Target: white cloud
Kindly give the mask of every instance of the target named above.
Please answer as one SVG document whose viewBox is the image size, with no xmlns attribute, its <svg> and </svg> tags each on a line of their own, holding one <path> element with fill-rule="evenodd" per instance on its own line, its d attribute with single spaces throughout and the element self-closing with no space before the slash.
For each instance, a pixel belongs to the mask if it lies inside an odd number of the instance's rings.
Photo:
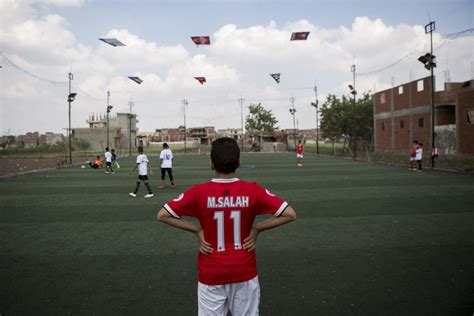
<svg viewBox="0 0 474 316">
<path fill-rule="evenodd" d="M 139 130 L 153 130 L 160 127 L 175 127 L 183 123 L 181 100 L 188 99 L 188 125 L 213 125 L 218 128 L 240 127 L 240 107 L 237 98 L 245 98 L 245 108 L 251 102 L 260 102 L 277 116 L 280 128 L 292 128 L 292 118 L 288 111 L 290 104 L 289 98 L 293 95 L 300 129 L 314 127 L 314 108 L 309 105 L 314 99 L 313 85 L 317 83 L 321 102 L 328 93 L 339 94 L 348 93 L 347 85 L 352 82 L 351 66 L 354 61 L 357 66 L 357 89 L 359 93 L 370 90 L 378 90 L 402 83 L 428 74 L 415 58 L 428 49 L 428 38 L 421 26 L 401 25 L 387 25 L 380 19 L 356 17 L 350 27 L 325 28 L 306 20 L 290 22 L 280 26 L 275 22 L 243 28 L 232 24 L 224 25 L 213 33 L 211 46 L 189 51 L 181 44 L 166 46 L 156 42 L 150 42 L 126 29 L 110 29 L 103 37 L 115 37 L 126 43 L 126 47 L 114 47 L 98 41 L 93 46 L 79 42 L 71 25 L 63 17 L 40 10 L 38 6 L 58 5 L 80 7 L 85 1 L 47 1 L 31 3 L 6 0 L 0 2 L 0 11 L 5 12 L 0 31 L 0 45 L 2 52 L 16 65 L 29 72 L 54 81 L 67 81 L 71 63 L 74 76 L 71 88 L 79 94 L 73 104 L 73 126 L 84 126 L 89 113 L 105 111 L 106 91 L 110 90 L 114 111 L 126 111 L 129 100 L 133 99 L 140 121 Z M 45 131 L 60 131 L 67 117 L 66 97 L 68 92 L 67 84 L 51 83 L 25 74 L 4 60 L 1 75 L 1 96 L 2 116 L 0 129 L 3 133 L 10 127 L 16 133 L 34 130 Z M 442 80 L 444 71 L 449 69 L 452 80 L 469 80 L 473 48 L 473 36 L 448 40 L 436 33 L 433 40 L 439 64 L 436 73 Z M 289 41 L 292 31 L 311 31 L 309 41 Z M 281 72 L 281 83 L 277 84 L 268 74 Z M 403 60 L 384 71 L 369 73 L 392 63 L 399 59 Z M 130 75 L 140 76 L 144 81 L 140 85 L 128 79 Z M 194 76 L 205 76 L 208 82 L 201 86 Z"/>
</svg>

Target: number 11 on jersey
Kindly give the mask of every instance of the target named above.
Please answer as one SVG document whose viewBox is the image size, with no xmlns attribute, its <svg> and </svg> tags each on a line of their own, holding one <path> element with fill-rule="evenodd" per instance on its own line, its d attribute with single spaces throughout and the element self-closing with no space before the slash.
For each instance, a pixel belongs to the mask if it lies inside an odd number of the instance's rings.
<svg viewBox="0 0 474 316">
<path fill-rule="evenodd" d="M 224 224 L 225 219 L 224 216 L 224 211 L 216 211 L 214 214 L 214 218 L 217 222 L 217 252 L 225 251 L 225 244 L 224 235 L 225 237 L 224 229 L 225 225 Z M 241 234 L 240 211 L 231 211 L 230 215 L 228 220 L 233 220 L 234 244 L 234 249 L 241 249 Z"/>
</svg>

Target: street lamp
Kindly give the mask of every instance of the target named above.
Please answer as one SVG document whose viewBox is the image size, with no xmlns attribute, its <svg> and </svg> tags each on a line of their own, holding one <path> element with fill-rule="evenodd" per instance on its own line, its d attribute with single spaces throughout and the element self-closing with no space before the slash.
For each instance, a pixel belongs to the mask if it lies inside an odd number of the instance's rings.
<svg viewBox="0 0 474 316">
<path fill-rule="evenodd" d="M 289 109 L 290 114 L 293 116 L 293 132 L 295 151 L 296 149 L 296 134 L 295 117 L 296 109 L 294 107 L 294 102 L 295 98 L 293 97 L 289 99 L 292 103 L 292 108 Z"/>
<path fill-rule="evenodd" d="M 315 100 L 314 104 L 312 101 L 311 106 L 315 107 L 316 111 L 316 144 L 317 154 L 319 154 L 319 139 L 318 122 L 318 104 L 319 102 L 317 96 L 317 86 L 314 87 L 315 96 Z"/>
<path fill-rule="evenodd" d="M 69 92 L 67 102 L 68 100 L 68 114 L 69 120 L 68 137 L 69 157 L 69 164 L 72 165 L 72 153 L 71 134 L 71 104 L 75 99 L 77 93 L 72 93 L 71 90 L 71 82 L 73 79 L 73 74 L 69 72 L 68 76 L 69 80 Z"/>
<path fill-rule="evenodd" d="M 69 93 L 67 101 L 68 101 L 69 107 L 69 120 L 68 137 L 69 155 L 69 162 L 71 166 L 72 164 L 72 154 L 71 133 L 71 103 L 74 101 L 77 94 L 78 93 Z"/>
<path fill-rule="evenodd" d="M 434 69 L 436 66 L 435 58 L 437 57 L 433 55 L 433 43 L 432 34 L 435 29 L 435 22 L 431 21 L 429 24 L 425 25 L 425 34 L 430 33 L 430 40 L 431 48 L 430 53 L 426 53 L 425 55 L 419 57 L 418 60 L 423 63 L 425 68 L 431 72 L 430 80 L 431 82 L 431 145 L 432 153 L 431 157 L 432 169 L 435 165 L 435 154 L 434 156 L 435 148 L 435 117 L 434 94 L 434 89 L 435 91 L 434 82 Z"/>
<path fill-rule="evenodd" d="M 113 107 L 114 106 L 108 105 L 106 110 L 107 116 L 107 148 L 111 149 L 109 147 L 109 114 Z"/>
<path fill-rule="evenodd" d="M 354 118 L 355 122 L 354 127 L 354 150 L 353 155 L 355 160 L 357 156 L 356 152 L 357 148 L 357 136 L 355 135 L 356 125 L 357 124 L 356 117 L 355 107 L 356 103 L 356 96 L 357 92 L 355 86 L 356 88 L 355 79 L 356 66 L 354 63 L 351 67 L 351 71 L 353 74 L 353 85 L 351 85 L 349 84 L 348 86 L 351 91 L 350 93 L 353 95 L 352 101 L 353 105 L 354 113 Z"/>
</svg>

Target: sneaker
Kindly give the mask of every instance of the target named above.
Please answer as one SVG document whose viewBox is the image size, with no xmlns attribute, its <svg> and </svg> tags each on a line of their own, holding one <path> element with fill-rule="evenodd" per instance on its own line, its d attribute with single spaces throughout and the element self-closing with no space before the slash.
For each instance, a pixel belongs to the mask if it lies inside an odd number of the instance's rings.
<svg viewBox="0 0 474 316">
<path fill-rule="evenodd" d="M 164 185 L 160 185 L 159 187 L 158 185 L 158 189 L 163 189 L 166 187 Z"/>
<path fill-rule="evenodd" d="M 150 193 L 144 196 L 146 198 L 150 198 L 154 196 L 154 194 L 152 193 Z"/>
<path fill-rule="evenodd" d="M 83 163 L 88 164 L 91 162 L 88 160 L 87 160 Z"/>
<path fill-rule="evenodd" d="M 111 174 L 115 174 L 115 172 L 111 172 Z"/>
<path fill-rule="evenodd" d="M 136 197 L 136 194 L 132 192 L 133 193 L 129 193 L 129 196 L 132 197 Z"/>
<path fill-rule="evenodd" d="M 174 188 L 172 189 L 176 188 L 176 185 L 172 184 L 174 185 L 171 185 L 171 188 Z"/>
<path fill-rule="evenodd" d="M 107 171 L 105 172 L 103 173 L 105 174 L 109 174 L 109 172 Z"/>
</svg>

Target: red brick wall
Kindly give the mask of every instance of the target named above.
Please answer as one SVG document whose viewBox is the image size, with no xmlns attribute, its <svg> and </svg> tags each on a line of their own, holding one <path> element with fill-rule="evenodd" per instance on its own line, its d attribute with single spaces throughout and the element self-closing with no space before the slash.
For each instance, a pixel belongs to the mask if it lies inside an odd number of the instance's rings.
<svg viewBox="0 0 474 316">
<path fill-rule="evenodd" d="M 394 111 L 409 108 L 409 84 L 406 84 L 401 86 L 403 89 L 403 93 L 399 95 L 399 88 L 401 87 L 397 87 L 393 88 L 394 104 Z"/>
<path fill-rule="evenodd" d="M 399 151 L 409 150 L 410 146 L 410 135 L 409 120 L 409 116 L 399 116 L 394 118 L 394 135 L 395 141 L 394 146 L 394 150 Z M 403 122 L 403 127 L 401 127 L 401 122 Z"/>
<path fill-rule="evenodd" d="M 474 155 L 474 124 L 470 124 L 467 119 L 467 110 L 474 110 L 474 81 L 471 81 L 471 87 L 463 88 L 459 91 L 457 102 L 458 118 L 457 130 L 458 134 L 458 152 L 462 154 L 467 154 Z"/>
<path fill-rule="evenodd" d="M 416 114 L 412 115 L 412 141 L 416 140 L 423 143 L 425 148 L 426 149 L 430 147 L 430 129 L 431 131 L 430 122 L 430 115 L 429 111 L 424 113 Z M 420 117 L 424 119 L 424 127 L 419 127 L 419 121 Z"/>
<path fill-rule="evenodd" d="M 427 77 L 422 79 L 411 82 L 408 84 L 411 86 L 412 96 L 412 107 L 424 106 L 430 104 L 430 77 Z M 420 80 L 424 82 L 424 89 L 421 91 L 417 91 L 417 85 Z"/>
<path fill-rule="evenodd" d="M 390 112 L 391 96 L 390 90 L 391 89 L 376 93 L 374 96 L 375 110 L 375 114 L 376 114 L 384 112 Z M 382 94 L 383 95 L 385 95 L 385 102 L 381 103 Z"/>
<path fill-rule="evenodd" d="M 391 119 L 381 119 L 375 121 L 375 126 L 377 134 L 376 145 L 376 150 L 384 151 L 389 150 L 391 150 Z M 385 128 L 382 132 L 382 123 L 384 123 Z"/>
</svg>

